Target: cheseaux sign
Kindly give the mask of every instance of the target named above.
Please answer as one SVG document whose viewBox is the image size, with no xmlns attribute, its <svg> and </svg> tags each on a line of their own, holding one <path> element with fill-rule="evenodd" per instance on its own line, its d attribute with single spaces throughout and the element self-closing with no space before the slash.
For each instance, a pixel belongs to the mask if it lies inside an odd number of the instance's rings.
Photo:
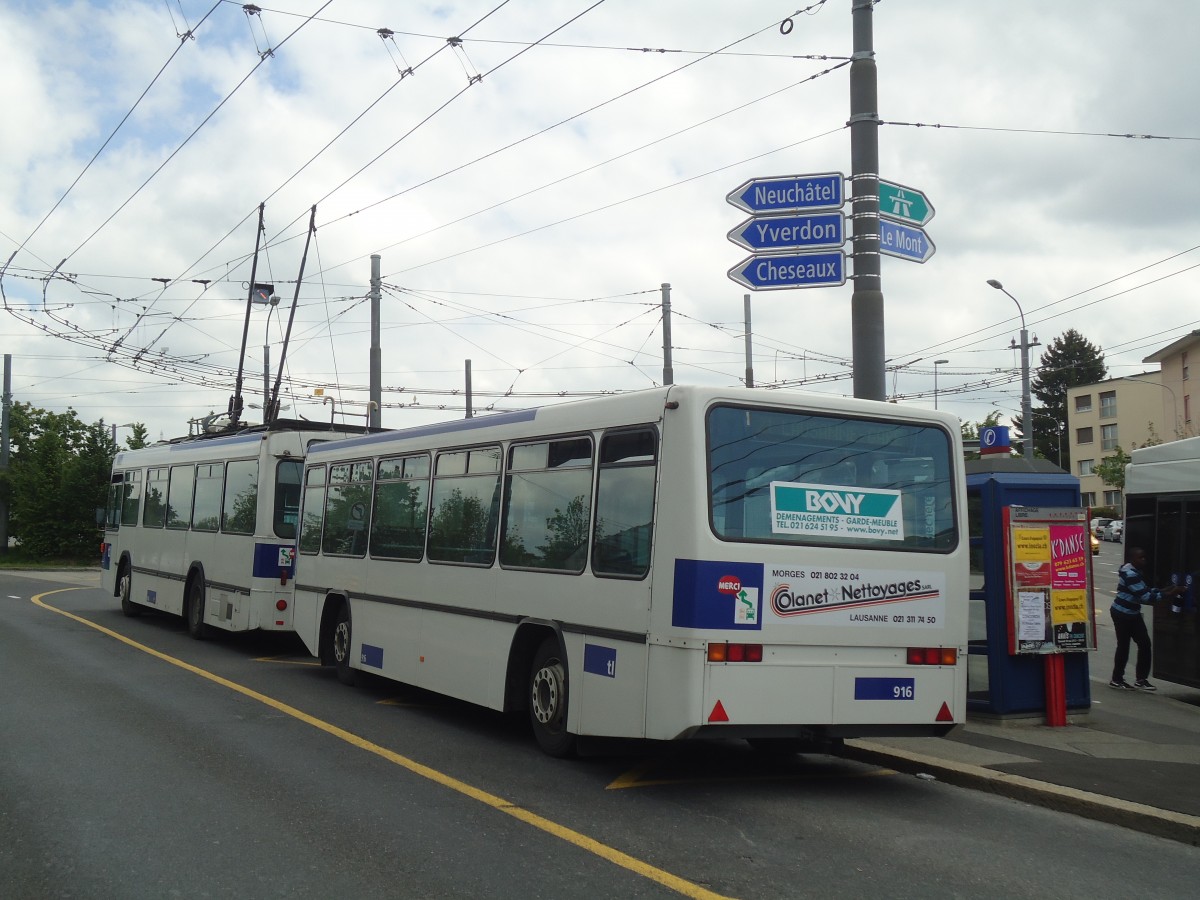
<svg viewBox="0 0 1200 900">
<path fill-rule="evenodd" d="M 797 534 L 839 538 L 864 538 L 878 540 L 904 540 L 901 491 L 786 482 L 771 482 L 772 532 L 782 534 Z"/>
</svg>

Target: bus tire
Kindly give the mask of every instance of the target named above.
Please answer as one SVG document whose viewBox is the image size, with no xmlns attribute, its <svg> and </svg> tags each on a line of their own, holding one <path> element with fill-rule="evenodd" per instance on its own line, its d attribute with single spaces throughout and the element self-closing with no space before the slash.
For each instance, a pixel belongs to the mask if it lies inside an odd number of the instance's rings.
<svg viewBox="0 0 1200 900">
<path fill-rule="evenodd" d="M 132 601 L 131 596 L 132 589 L 131 568 L 127 563 L 122 563 L 119 569 L 117 583 L 122 613 L 127 617 L 133 618 L 141 616 L 143 611 L 140 605 Z"/>
<path fill-rule="evenodd" d="M 560 758 L 573 756 L 577 739 L 566 730 L 569 693 L 568 674 L 564 655 L 556 636 L 549 636 L 543 640 L 533 657 L 529 680 L 529 710 L 532 729 L 541 749 L 550 756 Z"/>
<path fill-rule="evenodd" d="M 198 640 L 205 640 L 212 636 L 212 627 L 204 623 L 203 619 L 205 607 L 205 588 L 203 576 L 197 572 L 189 581 L 184 606 L 184 614 L 188 632 L 192 637 Z"/>
<path fill-rule="evenodd" d="M 352 644 L 352 634 L 350 616 L 347 604 L 341 602 L 334 622 L 331 641 L 333 660 L 338 680 L 343 684 L 353 686 L 356 682 L 356 671 L 350 666 L 350 656 Z"/>
</svg>

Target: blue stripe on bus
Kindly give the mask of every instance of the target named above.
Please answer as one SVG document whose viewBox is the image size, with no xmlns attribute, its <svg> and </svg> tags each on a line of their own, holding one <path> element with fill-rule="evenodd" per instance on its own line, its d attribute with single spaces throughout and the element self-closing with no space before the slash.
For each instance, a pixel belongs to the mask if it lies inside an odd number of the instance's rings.
<svg viewBox="0 0 1200 900">
<path fill-rule="evenodd" d="M 289 550 L 290 563 L 286 568 L 290 577 L 295 575 L 295 549 L 293 544 L 265 543 L 256 543 L 254 547 L 253 570 L 253 577 L 279 579 L 281 570 L 280 561 L 280 550 Z"/>
<path fill-rule="evenodd" d="M 675 559 L 672 623 L 674 627 L 756 631 L 760 630 L 763 602 L 764 566 L 759 563 L 738 563 L 701 560 Z"/>
<path fill-rule="evenodd" d="M 366 644 L 364 643 L 361 648 L 360 659 L 360 664 L 378 669 L 383 669 L 383 656 L 384 652 L 383 648 Z"/>
<path fill-rule="evenodd" d="M 592 644 L 584 644 L 584 672 L 615 678 L 616 673 L 615 669 L 616 663 L 616 649 Z"/>
</svg>

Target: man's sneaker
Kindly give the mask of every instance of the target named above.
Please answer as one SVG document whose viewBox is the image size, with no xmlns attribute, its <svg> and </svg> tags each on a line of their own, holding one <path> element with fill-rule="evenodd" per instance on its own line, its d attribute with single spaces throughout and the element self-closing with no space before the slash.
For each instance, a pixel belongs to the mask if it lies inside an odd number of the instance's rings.
<svg viewBox="0 0 1200 900">
<path fill-rule="evenodd" d="M 1110 681 L 1109 686 L 1114 689 L 1121 690 L 1135 690 L 1134 686 L 1123 680 L 1114 680 L 1116 679 Z"/>
<path fill-rule="evenodd" d="M 1156 686 L 1155 686 L 1146 679 L 1140 679 L 1135 682 L 1135 689 L 1147 692 L 1153 692 L 1157 690 Z"/>
</svg>

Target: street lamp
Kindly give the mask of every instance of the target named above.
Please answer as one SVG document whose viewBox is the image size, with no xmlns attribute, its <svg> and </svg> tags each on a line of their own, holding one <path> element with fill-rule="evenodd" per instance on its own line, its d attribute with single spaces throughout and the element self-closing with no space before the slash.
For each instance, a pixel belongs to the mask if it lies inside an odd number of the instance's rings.
<svg viewBox="0 0 1200 900">
<path fill-rule="evenodd" d="M 1029 343 L 1024 314 L 1019 302 L 1003 286 L 998 280 L 988 279 L 987 284 L 1009 296 L 1017 306 L 1021 322 L 1020 340 L 1022 389 L 1022 426 L 1025 433 L 1023 455 L 1026 459 L 1032 461 L 1034 457 L 1034 425 L 1031 408 L 1029 364 Z"/>
<path fill-rule="evenodd" d="M 935 409 L 938 409 L 938 366 L 950 362 L 946 359 L 939 359 L 934 361 L 934 397 Z"/>
</svg>

